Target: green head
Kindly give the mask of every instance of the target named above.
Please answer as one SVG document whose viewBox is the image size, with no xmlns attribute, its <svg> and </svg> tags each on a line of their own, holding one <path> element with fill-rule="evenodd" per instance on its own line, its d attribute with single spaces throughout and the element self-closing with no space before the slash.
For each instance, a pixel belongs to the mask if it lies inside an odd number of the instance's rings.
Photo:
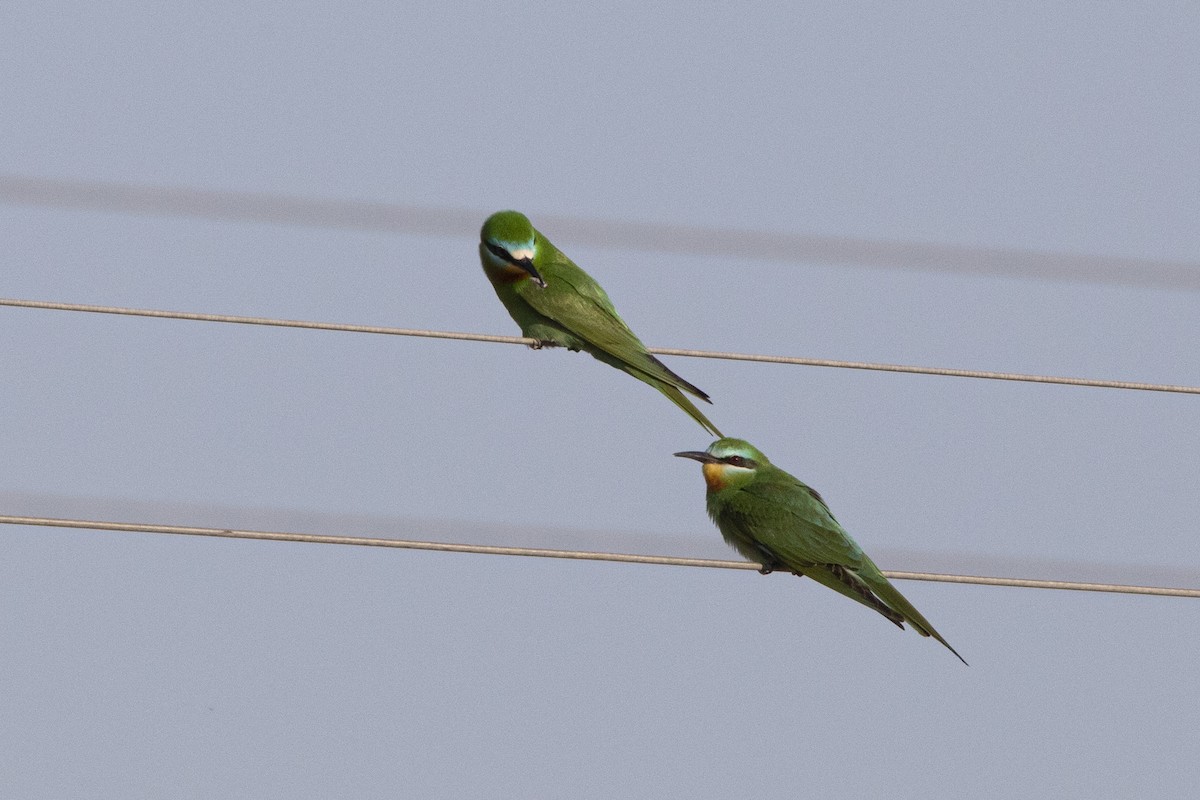
<svg viewBox="0 0 1200 800">
<path fill-rule="evenodd" d="M 528 218 L 517 211 L 507 210 L 495 213 L 486 220 L 481 231 L 480 257 L 499 274 L 509 275 L 513 280 L 526 275 L 544 288 L 545 282 L 533 264 L 538 235 Z"/>
<path fill-rule="evenodd" d="M 725 437 L 713 442 L 705 452 L 689 451 L 674 453 L 675 456 L 689 458 L 701 462 L 704 477 L 710 493 L 726 488 L 742 486 L 754 478 L 760 468 L 771 465 L 769 460 L 754 446 L 743 440 Z"/>
</svg>

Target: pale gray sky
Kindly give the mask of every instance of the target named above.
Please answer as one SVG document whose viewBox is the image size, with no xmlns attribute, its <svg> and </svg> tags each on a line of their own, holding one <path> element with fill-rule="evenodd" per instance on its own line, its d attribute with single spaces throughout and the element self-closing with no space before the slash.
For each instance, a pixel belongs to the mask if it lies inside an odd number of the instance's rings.
<svg viewBox="0 0 1200 800">
<path fill-rule="evenodd" d="M 513 206 L 539 218 L 685 226 L 1199 264 L 1200 12 L 1186 5 L 1017 4 L 964 10 L 959 4 L 593 6 L 580 10 L 482 5 L 122 4 L 8 3 L 0 13 L 0 174 L 240 191 L 459 210 L 470 224 L 436 236 L 0 204 L 1 296 L 516 334 L 477 264 L 477 228 L 489 211 Z M 1190 797 L 1198 781 L 1197 601 L 908 583 L 899 586 L 973 666 L 816 584 L 779 575 L 9 527 L 0 530 L 0 795 L 15 797 L 656 797 L 929 796 Z M 670 453 L 707 446 L 704 431 L 647 387 L 582 355 L 493 345 L 0 309 L 2 513 L 95 514 L 155 521 L 544 544 L 729 556 L 704 514 L 700 470 Z M 1200 402 L 1191 397 L 671 358 L 670 365 L 713 396 L 712 420 L 822 491 L 841 521 L 885 569 L 1032 562 L 1105 579 L 1200 572 L 1195 476 L 1200 468 Z M 1200 385 L 1200 294 L 1189 290 L 648 250 L 543 226 L 545 233 L 605 286 L 628 323 L 651 344 Z"/>
</svg>

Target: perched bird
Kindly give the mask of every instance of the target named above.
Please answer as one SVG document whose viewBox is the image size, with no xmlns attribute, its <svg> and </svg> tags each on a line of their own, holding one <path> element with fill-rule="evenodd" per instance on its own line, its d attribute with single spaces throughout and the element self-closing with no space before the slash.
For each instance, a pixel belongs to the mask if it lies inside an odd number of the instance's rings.
<svg viewBox="0 0 1200 800">
<path fill-rule="evenodd" d="M 716 437 L 722 434 L 682 392 L 687 392 L 707 402 L 711 402 L 705 393 L 673 372 L 651 354 L 618 315 L 604 289 L 533 227 L 528 218 L 517 211 L 500 211 L 487 218 L 481 230 L 480 256 L 483 268 L 498 296 L 525 336 L 539 341 L 532 347 L 563 346 L 572 351 L 583 350 L 604 363 L 628 373 L 654 387 Z"/>
<path fill-rule="evenodd" d="M 893 585 L 835 519 L 819 493 L 772 463 L 747 441 L 721 437 L 704 452 L 690 451 L 673 455 L 700 461 L 707 486 L 707 510 L 726 542 L 747 559 L 761 564 L 764 575 L 780 569 L 811 578 L 873 609 L 902 629 L 907 621 L 920 635 L 933 637 L 966 663 L 961 656 Z"/>
</svg>

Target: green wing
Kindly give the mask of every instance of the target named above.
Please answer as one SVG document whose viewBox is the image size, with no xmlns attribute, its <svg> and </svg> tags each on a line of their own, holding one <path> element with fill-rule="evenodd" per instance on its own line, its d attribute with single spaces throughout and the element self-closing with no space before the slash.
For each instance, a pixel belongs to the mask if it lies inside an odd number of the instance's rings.
<svg viewBox="0 0 1200 800">
<path fill-rule="evenodd" d="M 778 469 L 775 474 L 762 474 L 739 490 L 744 496 L 743 504 L 753 511 L 753 527 L 757 539 L 787 565 L 802 568 L 820 564 L 835 565 L 854 570 L 860 570 L 868 560 L 861 548 L 841 527 L 817 492 L 788 474 Z"/>
<path fill-rule="evenodd" d="M 538 313 L 550 319 L 594 348 L 592 354 L 653 384 L 657 381 L 679 390 L 686 391 L 706 401 L 708 397 L 704 392 L 673 372 L 647 351 L 644 345 L 618 315 L 604 290 L 587 274 L 547 242 L 542 241 L 543 252 L 551 252 L 545 263 L 536 265 L 546 281 L 544 289 L 531 281 L 522 282 L 518 289 L 520 297 Z"/>
<path fill-rule="evenodd" d="M 818 493 L 791 475 L 779 470 L 774 474 L 762 474 L 738 491 L 742 498 L 729 504 L 742 509 L 733 513 L 731 521 L 743 536 L 749 536 L 779 563 L 873 609 L 900 627 L 907 621 L 920 635 L 933 637 L 966 663 L 962 658 L 923 616 L 888 580 L 862 549 L 838 523 Z"/>
</svg>

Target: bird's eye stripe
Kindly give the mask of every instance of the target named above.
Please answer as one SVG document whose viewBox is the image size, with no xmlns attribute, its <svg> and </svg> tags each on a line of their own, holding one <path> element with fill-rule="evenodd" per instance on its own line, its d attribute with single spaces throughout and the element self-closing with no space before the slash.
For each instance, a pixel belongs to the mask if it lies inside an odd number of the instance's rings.
<svg viewBox="0 0 1200 800">
<path fill-rule="evenodd" d="M 502 247 L 491 243 L 486 243 L 486 247 L 492 254 L 501 259 L 507 261 L 511 261 L 512 259 L 508 251 Z"/>
</svg>

